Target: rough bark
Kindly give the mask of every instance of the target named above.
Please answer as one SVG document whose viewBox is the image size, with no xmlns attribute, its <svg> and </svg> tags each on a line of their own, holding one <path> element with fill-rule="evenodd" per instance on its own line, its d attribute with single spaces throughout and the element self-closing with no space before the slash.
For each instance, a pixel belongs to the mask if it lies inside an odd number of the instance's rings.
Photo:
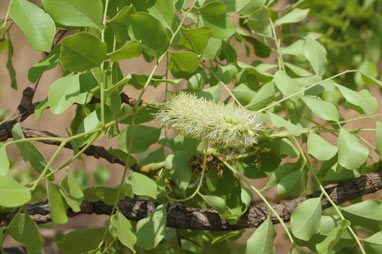
<svg viewBox="0 0 382 254">
<path fill-rule="evenodd" d="M 231 225 L 225 219 L 221 218 L 217 211 L 212 209 L 204 209 L 187 207 L 183 205 L 169 205 L 167 216 L 167 227 L 200 230 L 207 230 L 216 231 L 237 230 L 245 228 L 256 228 L 266 219 L 269 213 L 269 209 L 263 204 L 258 205 L 252 204 L 247 211 L 239 220 L 236 225 Z M 358 178 L 327 188 L 326 190 L 335 204 L 340 204 L 382 189 L 382 172 L 370 173 Z M 119 210 L 130 220 L 137 221 L 151 214 L 159 204 L 155 202 L 143 200 L 139 200 L 126 197 L 118 203 Z M 88 201 L 84 201 L 81 206 L 81 211 L 77 213 L 68 208 L 67 214 L 70 218 L 81 214 L 87 214 L 110 215 L 113 207 L 100 201 L 94 202 Z M 299 204 L 307 199 L 320 196 L 321 192 L 317 192 L 310 195 L 293 200 L 283 202 L 279 204 L 273 205 L 273 207 L 285 222 L 289 221 L 293 212 Z M 41 202 L 35 204 L 27 205 L 26 210 L 33 220 L 39 224 L 51 221 L 50 214 L 50 208 L 47 202 Z M 4 226 L 8 224 L 16 210 L 11 213 L 0 217 L 0 226 Z M 332 206 L 324 196 L 322 199 L 322 206 L 324 209 Z M 279 223 L 275 216 L 272 216 L 273 223 Z"/>
</svg>

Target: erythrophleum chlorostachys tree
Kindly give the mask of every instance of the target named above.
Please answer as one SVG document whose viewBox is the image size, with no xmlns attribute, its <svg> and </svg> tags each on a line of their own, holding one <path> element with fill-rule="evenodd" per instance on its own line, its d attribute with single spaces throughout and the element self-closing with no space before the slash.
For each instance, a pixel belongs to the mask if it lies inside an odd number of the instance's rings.
<svg viewBox="0 0 382 254">
<path fill-rule="evenodd" d="M 65 253 L 287 253 L 382 253 L 382 204 L 379 198 L 362 200 L 364 195 L 382 189 L 381 161 L 382 151 L 382 125 L 379 101 L 381 97 L 382 3 L 377 0 L 352 1 L 306 0 L 295 1 L 247 0 L 11 0 L 0 22 L 0 52 L 6 61 L 1 67 L 8 70 L 10 87 L 23 93 L 20 105 L 8 116 L 2 112 L 0 128 L 0 252 L 16 251 L 4 246 L 11 237 L 19 243 L 25 253 L 42 253 L 47 241 L 40 234 L 39 229 L 57 224 L 68 224 L 69 218 L 82 214 L 109 215 L 102 227 L 81 228 L 56 234 L 51 245 Z M 17 49 L 13 31 L 18 26 L 31 51 L 41 51 L 41 59 L 28 68 L 29 86 L 17 83 L 13 54 Z M 76 110 L 65 128 L 67 136 L 57 136 L 47 123 L 44 130 L 26 128 L 22 122 L 29 117 L 37 120 L 49 111 L 54 115 L 67 114 L 70 107 Z M 110 170 L 99 166 L 94 172 L 94 185 L 87 184 L 88 173 L 75 167 L 73 163 L 88 156 L 108 161 Z M 45 91 L 38 86 L 44 73 L 55 68 L 63 73 Z M 29 167 L 20 171 L 8 150 L 16 148 Z M 123 176 L 111 188 L 104 185 L 112 173 L 118 171 Z M 150 68 L 144 73 L 134 73 L 132 66 L 144 60 Z M 59 166 L 56 162 L 64 149 L 71 149 L 74 154 Z M 54 151 L 49 157 L 41 152 L 36 143 L 53 147 Z M 256 228 L 246 241 L 238 240 L 248 228 Z M 274 238 L 282 234 L 283 243 L 276 249 Z M 43 94 L 46 98 L 40 102 L 34 99 L 35 92 Z M 109 148 L 100 140 L 111 140 Z M 150 86 L 157 96 L 147 92 Z M 274 194 L 263 194 L 272 188 Z M 277 231 L 273 224 L 281 224 Z"/>
</svg>

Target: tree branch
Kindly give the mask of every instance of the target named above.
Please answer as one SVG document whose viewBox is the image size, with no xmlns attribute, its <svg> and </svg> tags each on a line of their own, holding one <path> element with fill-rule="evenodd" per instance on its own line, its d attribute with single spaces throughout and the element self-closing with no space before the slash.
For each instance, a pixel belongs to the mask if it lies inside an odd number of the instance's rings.
<svg viewBox="0 0 382 254">
<path fill-rule="evenodd" d="M 267 218 L 269 211 L 267 207 L 262 204 L 258 205 L 252 204 L 246 212 L 235 225 L 230 225 L 226 220 L 221 218 L 216 210 L 210 209 L 191 208 L 181 205 L 168 207 L 167 222 L 167 227 L 199 230 L 223 231 L 228 230 L 237 230 L 245 228 L 256 228 Z M 382 172 L 370 173 L 355 179 L 325 189 L 336 204 L 340 204 L 382 189 Z M 127 197 L 118 203 L 119 210 L 130 220 L 137 221 L 151 214 L 160 203 L 149 201 L 132 199 Z M 100 201 L 95 202 L 87 201 L 83 201 L 80 212 L 76 213 L 70 209 L 66 212 L 70 218 L 81 214 L 86 214 L 111 215 L 112 207 Z M 307 199 L 320 196 L 321 192 L 317 192 L 310 195 L 281 203 L 273 206 L 273 207 L 285 222 L 289 221 L 293 212 L 299 204 Z M 50 208 L 47 202 L 41 202 L 35 204 L 27 205 L 26 210 L 33 220 L 39 224 L 51 221 L 50 212 Z M 0 227 L 8 225 L 16 211 L 0 216 Z M 327 199 L 323 196 L 322 201 L 323 210 L 331 206 Z M 279 221 L 272 215 L 273 224 Z"/>
</svg>

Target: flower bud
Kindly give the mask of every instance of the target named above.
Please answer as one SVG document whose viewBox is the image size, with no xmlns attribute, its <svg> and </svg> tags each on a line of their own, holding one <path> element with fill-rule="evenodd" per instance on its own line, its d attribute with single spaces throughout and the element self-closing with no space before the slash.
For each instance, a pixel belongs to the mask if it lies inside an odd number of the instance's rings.
<svg viewBox="0 0 382 254">
<path fill-rule="evenodd" d="M 243 108 L 232 105 L 226 105 L 220 102 L 216 103 L 210 100 L 203 98 L 198 98 L 191 94 L 181 92 L 164 104 L 156 116 L 160 121 L 160 126 L 165 128 L 172 129 L 184 135 L 199 139 L 206 140 L 214 144 L 226 147 L 238 147 L 242 146 L 246 148 L 256 143 L 256 137 L 263 126 L 256 115 Z"/>
</svg>

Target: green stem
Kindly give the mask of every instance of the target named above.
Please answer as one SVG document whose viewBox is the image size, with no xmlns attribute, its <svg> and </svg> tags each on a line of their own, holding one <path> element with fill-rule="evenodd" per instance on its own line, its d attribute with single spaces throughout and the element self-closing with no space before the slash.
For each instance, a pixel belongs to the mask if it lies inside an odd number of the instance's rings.
<svg viewBox="0 0 382 254">
<path fill-rule="evenodd" d="M 142 99 L 142 97 L 151 81 L 153 77 L 161 62 L 166 55 L 169 49 L 167 49 L 159 58 L 157 61 L 157 62 L 149 76 L 141 92 L 133 109 L 133 112 L 140 103 Z M 191 7 L 186 11 L 186 12 L 175 31 L 174 32 L 170 40 L 169 45 L 171 45 L 177 34 L 180 30 L 181 29 L 186 18 L 195 5 L 196 4 L 196 0 L 192 3 Z"/>
<path fill-rule="evenodd" d="M 134 127 L 135 115 L 133 115 L 132 119 L 131 130 L 131 134 L 129 138 L 128 149 L 129 155 L 127 158 L 125 166 L 123 173 L 118 189 L 116 197 L 114 201 L 112 209 L 111 214 L 108 221 L 104 231 L 101 243 L 99 244 L 99 248 L 101 248 L 105 240 L 106 236 L 110 223 L 111 216 L 115 213 L 117 205 L 119 201 L 119 197 L 122 189 L 123 184 L 125 181 L 126 176 L 129 169 L 130 160 L 131 156 L 130 157 L 130 152 L 132 149 L 134 131 Z"/>
<path fill-rule="evenodd" d="M 343 124 L 354 121 L 366 119 L 371 118 L 382 116 L 382 113 L 378 113 L 373 115 L 362 116 L 346 120 L 338 122 L 338 124 Z"/>
<path fill-rule="evenodd" d="M 306 91 L 319 84 L 333 79 L 344 74 L 354 72 L 358 72 L 358 70 L 347 70 L 345 71 L 340 73 L 332 76 L 326 79 L 319 81 L 316 82 L 294 93 L 279 100 L 275 102 L 270 105 L 263 108 L 255 112 L 258 113 L 259 113 L 267 110 L 283 102 L 284 101 L 289 99 Z"/>
<path fill-rule="evenodd" d="M 27 138 L 16 140 L 15 140 L 5 143 L 5 145 L 11 145 L 20 143 L 36 141 L 53 141 L 62 142 L 66 140 L 66 138 L 52 137 L 36 137 L 32 138 Z"/>
<path fill-rule="evenodd" d="M 101 74 L 100 92 L 101 112 L 101 119 L 102 127 L 104 130 L 105 126 L 105 96 L 104 94 L 106 78 L 106 73 L 104 69 L 105 65 L 105 61 L 102 61 L 101 68 L 102 76 Z M 105 4 L 104 11 L 102 26 L 101 37 L 101 41 L 104 42 L 105 33 L 106 25 L 107 12 L 109 1 L 110 0 L 105 0 Z"/>
<path fill-rule="evenodd" d="M 311 173 L 315 180 L 316 180 L 320 187 L 321 192 L 323 193 L 329 202 L 334 208 L 335 210 L 342 220 L 345 220 L 345 218 L 342 213 L 338 207 L 331 198 L 324 188 L 315 174 L 311 171 Z M 351 227 L 350 224 L 347 228 L 355 240 L 360 249 L 362 253 L 362 254 L 366 254 L 366 253 L 361 243 L 359 238 Z"/>
<path fill-rule="evenodd" d="M 276 51 L 278 60 L 279 69 L 283 71 L 285 71 L 285 68 L 283 60 L 282 55 L 280 52 L 280 39 L 277 38 L 277 34 L 275 28 L 275 27 L 271 19 L 269 19 L 269 21 L 272 31 L 273 35 L 273 39 L 275 43 L 276 47 Z"/>
<path fill-rule="evenodd" d="M 66 143 L 64 140 L 56 150 L 54 154 L 53 154 L 51 158 L 41 173 L 37 180 L 36 180 L 31 188 L 31 191 L 35 190 L 35 189 L 44 176 L 45 176 L 51 165 L 61 150 L 65 145 Z"/>
<path fill-rule="evenodd" d="M 213 71 L 208 72 L 213 75 L 219 82 L 229 94 L 233 99 L 239 106 L 243 107 L 243 106 L 233 94 L 231 90 L 227 87 Z M 204 68 L 208 69 L 208 68 L 202 61 L 201 64 Z"/>
<path fill-rule="evenodd" d="M 323 193 L 329 202 L 334 208 L 342 220 L 346 220 L 345 219 L 343 215 L 336 204 L 334 202 L 326 191 L 325 189 L 318 178 L 312 170 L 310 170 L 311 173 L 316 182 L 319 184 L 321 192 Z M 365 250 L 364 250 L 362 245 L 358 237 L 350 226 L 347 227 L 347 228 L 355 240 L 360 249 L 363 254 L 366 254 Z M 303 157 L 304 163 L 304 164 L 308 164 L 310 169 L 312 169 L 311 168 L 308 161 L 306 156 L 297 140 L 293 135 L 292 138 L 296 144 L 297 147 L 300 152 L 301 156 Z"/>
<path fill-rule="evenodd" d="M 9 16 L 10 11 L 10 7 L 12 0 L 10 0 L 7 10 L 4 20 L 3 25 L 2 23 L 2 27 L 5 27 Z"/>
<path fill-rule="evenodd" d="M 176 199 L 171 197 L 164 192 L 164 195 L 169 199 L 174 202 L 185 202 L 192 199 L 193 198 L 198 194 L 200 194 L 199 192 L 203 182 L 205 173 L 207 166 L 207 162 L 206 164 L 208 152 L 208 142 L 206 142 L 205 148 L 203 161 L 202 170 L 199 182 L 195 191 L 189 196 L 183 199 Z"/>
<path fill-rule="evenodd" d="M 293 238 L 289 231 L 289 230 L 286 225 L 282 219 L 267 200 L 258 189 L 238 173 L 237 170 L 224 160 L 223 158 L 219 157 L 218 157 L 221 162 L 238 178 L 251 188 L 262 200 L 268 208 L 275 216 L 280 223 L 284 229 L 292 245 L 295 245 Z"/>
<path fill-rule="evenodd" d="M 313 131 L 316 133 L 323 133 L 321 132 L 330 133 L 336 133 L 339 131 L 336 129 L 325 129 L 327 128 L 321 129 L 303 128 L 301 133 L 304 134 L 306 134 L 312 131 Z M 287 137 L 294 136 L 293 134 L 288 131 L 280 131 L 280 132 L 269 135 L 270 138 L 274 138 Z M 358 129 L 349 130 L 350 133 L 367 132 L 374 132 L 377 130 L 375 129 L 370 129 L 372 128 L 364 129 L 356 128 Z M 322 127 L 324 126 L 320 126 L 318 127 Z"/>
<path fill-rule="evenodd" d="M 365 138 L 358 134 L 355 134 L 361 141 L 367 145 L 367 146 L 378 154 L 378 152 L 377 152 L 375 147 L 366 140 Z M 378 159 L 376 159 L 369 153 L 368 157 L 376 163 L 380 160 Z"/>
<path fill-rule="evenodd" d="M 225 85 L 227 84 L 224 84 L 224 83 L 220 81 L 219 83 L 221 84 L 233 99 L 240 107 L 244 107 L 243 106 L 233 94 L 231 90 Z"/>
<path fill-rule="evenodd" d="M 12 220 L 8 226 L 6 226 L 5 230 L 2 235 L 2 238 L 0 240 L 0 254 L 3 253 L 5 253 L 2 247 L 7 235 L 8 235 L 9 231 L 9 227 L 11 226 L 12 222 Z M 13 217 L 14 218 L 18 216 L 21 212 L 22 211 L 26 212 L 25 211 L 25 205 L 24 205 L 18 209 L 16 213 Z M 0 228 L 1 231 L 3 229 L 1 228 Z"/>
<path fill-rule="evenodd" d="M 100 132 L 95 135 L 94 136 L 90 141 L 90 142 L 85 145 L 81 150 L 70 159 L 57 169 L 53 171 L 46 175 L 46 177 L 48 177 L 55 174 L 70 164 L 84 153 L 87 149 L 90 146 L 95 142 L 100 135 Z"/>
</svg>

